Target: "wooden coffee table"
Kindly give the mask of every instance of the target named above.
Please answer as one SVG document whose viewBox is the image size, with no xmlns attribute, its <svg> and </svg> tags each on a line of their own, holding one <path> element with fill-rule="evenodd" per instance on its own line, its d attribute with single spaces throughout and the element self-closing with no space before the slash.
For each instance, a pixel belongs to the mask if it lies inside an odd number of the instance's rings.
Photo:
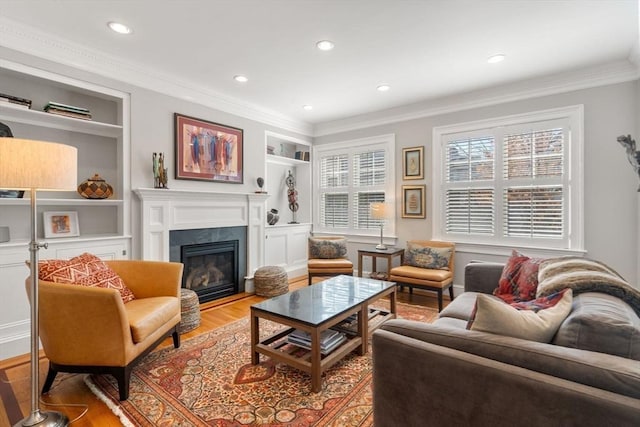
<svg viewBox="0 0 640 427">
<path fill-rule="evenodd" d="M 264 301 L 251 306 L 251 362 L 254 366 L 259 363 L 259 353 L 311 374 L 311 390 L 318 393 L 322 387 L 322 373 L 355 349 L 362 355 L 368 351 L 368 336 L 386 320 L 396 317 L 396 283 L 342 275 Z M 348 332 L 346 341 L 327 354 L 322 354 L 320 342 L 321 334 L 331 328 L 337 328 L 356 313 L 357 327 L 342 329 Z M 310 334 L 310 353 L 299 357 L 282 350 L 288 345 L 287 336 L 296 329 Z M 260 338 L 260 319 L 270 320 L 286 326 L 287 328 L 267 337 Z M 390 311 L 370 310 L 371 303 L 387 295 L 390 297 Z"/>
</svg>

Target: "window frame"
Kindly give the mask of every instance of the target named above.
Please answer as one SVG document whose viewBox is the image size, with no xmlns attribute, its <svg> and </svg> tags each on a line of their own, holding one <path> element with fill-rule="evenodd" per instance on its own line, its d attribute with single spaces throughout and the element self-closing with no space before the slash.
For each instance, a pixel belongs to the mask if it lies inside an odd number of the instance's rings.
<svg viewBox="0 0 640 427">
<path fill-rule="evenodd" d="M 433 210 L 432 234 L 436 239 L 452 241 L 463 244 L 498 247 L 518 247 L 565 251 L 584 252 L 584 105 L 574 105 L 570 106 L 442 126 L 433 128 L 432 180 L 434 189 L 431 199 Z M 503 174 L 503 155 L 504 145 L 501 139 L 495 138 L 495 153 L 494 178 L 491 182 L 485 181 L 478 185 L 472 181 L 468 188 L 476 186 L 493 188 L 495 195 L 494 207 L 495 211 L 494 234 L 490 236 L 478 236 L 461 233 L 446 233 L 445 188 L 446 151 L 445 146 L 448 135 L 466 133 L 472 135 L 482 131 L 534 124 L 538 122 L 549 122 L 556 120 L 564 121 L 568 126 L 568 140 L 566 141 L 564 171 L 562 183 L 566 195 L 564 199 L 566 204 L 564 223 L 565 233 L 562 239 L 545 239 L 502 236 L 504 215 L 502 199 L 506 181 L 496 177 Z M 539 179 L 542 187 L 546 183 L 544 179 Z"/>
<path fill-rule="evenodd" d="M 380 238 L 380 228 L 355 229 L 352 213 L 354 199 L 354 195 L 359 189 L 353 185 L 353 160 L 355 154 L 363 152 L 363 148 L 373 151 L 385 150 L 385 184 L 379 187 L 385 192 L 385 202 L 391 205 L 391 214 L 384 224 L 384 238 L 395 238 L 396 207 L 395 186 L 395 133 L 317 145 L 313 147 L 313 190 L 314 194 L 313 201 L 313 232 L 320 234 L 338 234 L 348 236 L 370 236 Z M 322 227 L 320 221 L 322 195 L 326 191 L 321 188 L 321 163 L 322 157 L 329 153 L 334 155 L 347 154 L 348 172 L 347 185 L 345 189 L 348 194 L 348 228 L 342 228 Z"/>
</svg>

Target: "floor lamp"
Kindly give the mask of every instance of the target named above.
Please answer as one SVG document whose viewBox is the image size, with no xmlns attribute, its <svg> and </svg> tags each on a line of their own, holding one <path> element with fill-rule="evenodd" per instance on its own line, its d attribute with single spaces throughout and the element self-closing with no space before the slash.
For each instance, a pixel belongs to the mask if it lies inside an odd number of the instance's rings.
<svg viewBox="0 0 640 427">
<path fill-rule="evenodd" d="M 383 242 L 383 232 L 384 222 L 388 216 L 389 205 L 383 202 L 377 202 L 375 203 L 371 203 L 370 208 L 370 213 L 372 219 L 380 220 L 380 243 L 375 248 L 378 250 L 386 250 L 387 246 Z"/>
<path fill-rule="evenodd" d="M 0 188 L 30 190 L 30 204 L 31 236 L 29 247 L 30 254 L 31 328 L 31 413 L 15 426 L 67 426 L 69 421 L 63 413 L 52 411 L 39 411 L 39 337 L 38 252 L 41 247 L 46 247 L 46 243 L 37 243 L 36 190 L 56 191 L 77 189 L 77 148 L 57 143 L 2 137 L 0 141 Z"/>
</svg>

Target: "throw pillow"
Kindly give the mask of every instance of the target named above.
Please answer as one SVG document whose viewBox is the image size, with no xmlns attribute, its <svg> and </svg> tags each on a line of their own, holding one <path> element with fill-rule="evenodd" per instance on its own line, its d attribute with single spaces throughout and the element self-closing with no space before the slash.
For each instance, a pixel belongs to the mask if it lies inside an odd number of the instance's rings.
<svg viewBox="0 0 640 427">
<path fill-rule="evenodd" d="M 557 293 L 558 294 L 551 295 L 544 301 L 538 301 L 543 306 L 550 306 L 550 308 L 517 310 L 517 308 L 484 294 L 477 294 L 475 316 L 470 319 L 466 329 L 491 333 L 534 341 L 549 343 L 564 320 L 570 313 L 572 306 L 572 292 L 569 288 Z"/>
<path fill-rule="evenodd" d="M 345 238 L 333 239 L 329 239 L 309 238 L 309 254 L 310 258 L 331 259 L 342 258 L 346 257 L 347 251 L 346 240 Z"/>
<path fill-rule="evenodd" d="M 57 283 L 74 284 L 91 287 L 98 287 L 114 289 L 118 290 L 124 303 L 126 303 L 136 298 L 133 293 L 116 273 L 98 257 L 92 254 L 84 253 L 68 260 L 45 260 L 39 262 L 39 279 Z"/>
<path fill-rule="evenodd" d="M 531 300 L 535 298 L 538 284 L 538 276 L 539 266 L 543 259 L 531 258 L 518 252 L 514 249 L 511 256 L 505 265 L 499 281 L 499 286 L 494 290 L 494 294 L 508 303 Z"/>
<path fill-rule="evenodd" d="M 449 263 L 453 249 L 450 247 L 432 247 L 426 246 L 413 242 L 407 242 L 407 248 L 404 255 L 404 265 L 406 265 L 429 269 L 436 269 L 449 270 Z"/>
</svg>

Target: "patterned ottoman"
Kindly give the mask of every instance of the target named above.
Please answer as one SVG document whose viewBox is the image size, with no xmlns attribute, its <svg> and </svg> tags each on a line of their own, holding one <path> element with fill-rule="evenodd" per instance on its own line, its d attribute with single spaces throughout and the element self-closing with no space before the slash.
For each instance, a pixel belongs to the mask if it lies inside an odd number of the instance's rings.
<svg viewBox="0 0 640 427">
<path fill-rule="evenodd" d="M 258 268 L 254 275 L 254 281 L 255 293 L 259 296 L 271 297 L 281 295 L 288 292 L 288 277 L 285 269 L 277 266 L 266 266 Z"/>
<path fill-rule="evenodd" d="M 199 300 L 195 291 L 181 287 L 181 321 L 179 325 L 179 333 L 182 334 L 197 328 L 200 324 L 200 317 Z"/>
</svg>

